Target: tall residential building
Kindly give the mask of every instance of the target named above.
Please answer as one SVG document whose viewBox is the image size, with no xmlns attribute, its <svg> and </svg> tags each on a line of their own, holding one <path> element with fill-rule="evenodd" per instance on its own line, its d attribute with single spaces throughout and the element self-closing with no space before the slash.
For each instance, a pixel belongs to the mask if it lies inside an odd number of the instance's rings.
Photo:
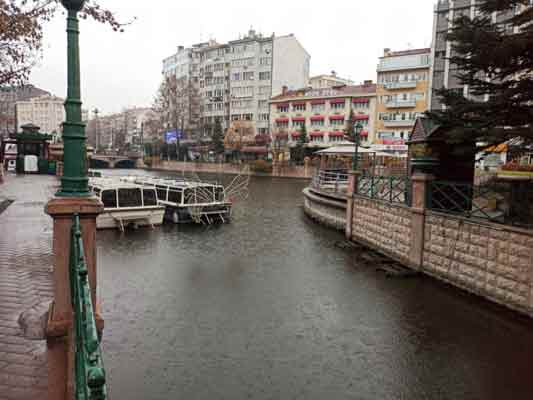
<svg viewBox="0 0 533 400">
<path fill-rule="evenodd" d="M 266 37 L 251 30 L 243 38 L 223 44 L 212 41 L 195 45 L 189 48 L 179 47 L 178 52 L 163 61 L 163 73 L 165 77 L 174 76 L 183 82 L 182 87 L 187 86 L 192 89 L 182 92 L 185 99 L 180 100 L 190 111 L 185 119 L 185 133 L 201 136 L 208 135 L 217 118 L 221 122 L 224 128 L 228 128 L 232 121 L 250 121 L 258 134 L 268 134 L 269 124 L 269 99 L 281 93 L 284 86 L 294 89 L 306 86 L 308 82 L 310 57 L 294 35 L 278 36 L 273 35 Z"/>
<path fill-rule="evenodd" d="M 0 137 L 7 137 L 10 133 L 14 133 L 17 127 L 16 120 L 16 114 L 15 105 L 17 101 L 22 101 L 41 96 L 50 95 L 50 93 L 44 90 L 38 88 L 30 84 L 26 85 L 20 86 L 6 86 L 0 87 Z"/>
<path fill-rule="evenodd" d="M 377 89 L 376 138 L 375 143 L 385 145 L 404 144 L 415 122 L 416 118 L 428 109 L 428 100 L 430 65 L 430 48 L 424 48 L 401 51 L 392 51 L 386 48 L 377 68 Z"/>
<path fill-rule="evenodd" d="M 309 78 L 309 86 L 314 89 L 318 89 L 329 88 L 337 86 L 350 85 L 355 85 L 354 81 L 347 79 L 339 77 L 335 71 L 332 71 L 330 75 L 320 75 Z"/>
<path fill-rule="evenodd" d="M 442 108 L 442 104 L 437 94 L 438 90 L 444 88 L 453 89 L 461 93 L 466 97 L 469 97 L 469 89 L 467 85 L 462 85 L 457 76 L 457 66 L 450 62 L 449 58 L 454 56 L 452 48 L 451 42 L 446 39 L 446 35 L 449 29 L 453 28 L 453 21 L 462 16 L 467 16 L 473 19 L 478 11 L 476 4 L 480 4 L 480 0 L 439 0 L 434 8 L 433 34 L 431 54 L 432 63 L 430 79 L 431 93 L 429 104 L 429 108 L 433 110 L 437 110 Z M 494 21 L 499 22 L 511 17 L 514 12 L 518 12 L 527 5 L 522 5 L 506 13 L 495 13 L 493 16 Z M 533 1 L 529 1 L 530 5 L 533 5 Z"/>
<path fill-rule="evenodd" d="M 338 86 L 331 88 L 314 89 L 308 88 L 296 90 L 287 90 L 281 94 L 271 99 L 271 130 L 273 139 L 280 135 L 287 136 L 290 145 L 295 145 L 300 134 L 303 125 L 306 126 L 309 142 L 309 147 L 328 147 L 345 140 L 345 131 L 351 112 L 354 120 L 362 124 L 364 129 L 361 133 L 362 144 L 371 144 L 374 137 L 374 124 L 376 105 L 376 85 L 367 80 L 363 85 L 347 86 Z"/>
</svg>

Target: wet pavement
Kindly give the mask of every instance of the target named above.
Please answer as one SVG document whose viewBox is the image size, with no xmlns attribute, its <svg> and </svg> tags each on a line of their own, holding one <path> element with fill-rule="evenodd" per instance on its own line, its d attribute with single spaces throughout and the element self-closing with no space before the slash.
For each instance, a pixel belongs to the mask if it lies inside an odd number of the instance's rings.
<svg viewBox="0 0 533 400">
<path fill-rule="evenodd" d="M 429 278 L 391 279 L 376 271 L 376 267 L 356 257 L 353 251 L 341 249 L 335 245 L 344 236 L 317 225 L 305 217 L 301 209 L 304 181 L 256 177 L 251 180 L 249 200 L 235 206 L 233 223 L 214 227 L 176 226 L 172 225 L 126 232 L 98 231 L 99 292 L 106 321 L 103 346 L 111 399 L 124 399 L 440 399 L 533 399 L 531 364 L 533 357 L 533 325 L 530 320 Z"/>
<path fill-rule="evenodd" d="M 52 221 L 44 212 L 44 205 L 52 195 L 57 181 L 54 177 L 33 175 L 19 176 L 8 175 L 4 184 L 0 185 L 0 204 L 5 197 L 15 201 L 0 214 L 0 399 L 13 399 L 34 400 L 46 398 L 47 373 L 46 356 L 46 344 L 44 340 L 29 340 L 23 337 L 18 321 L 20 314 L 40 304 L 49 302 L 53 296 L 51 269 L 52 261 Z"/>
</svg>

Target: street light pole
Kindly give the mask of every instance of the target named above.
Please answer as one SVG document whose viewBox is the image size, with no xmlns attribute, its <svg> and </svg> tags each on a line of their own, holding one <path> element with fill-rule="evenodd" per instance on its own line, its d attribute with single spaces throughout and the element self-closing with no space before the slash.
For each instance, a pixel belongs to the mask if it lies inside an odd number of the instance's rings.
<svg viewBox="0 0 533 400">
<path fill-rule="evenodd" d="M 352 161 L 352 167 L 353 171 L 356 171 L 358 167 L 358 150 L 360 142 L 360 134 L 362 130 L 362 126 L 360 122 L 358 122 L 354 127 L 354 133 L 353 131 L 355 146 L 355 150 Z"/>
<path fill-rule="evenodd" d="M 61 0 L 68 13 L 67 19 L 68 71 L 67 97 L 65 102 L 66 120 L 63 124 L 64 160 L 64 168 L 60 190 L 56 195 L 60 197 L 89 197 L 88 180 L 86 165 L 86 144 L 85 125 L 82 121 L 81 112 L 80 72 L 79 49 L 79 26 L 77 14 L 84 6 L 85 0 Z"/>
</svg>

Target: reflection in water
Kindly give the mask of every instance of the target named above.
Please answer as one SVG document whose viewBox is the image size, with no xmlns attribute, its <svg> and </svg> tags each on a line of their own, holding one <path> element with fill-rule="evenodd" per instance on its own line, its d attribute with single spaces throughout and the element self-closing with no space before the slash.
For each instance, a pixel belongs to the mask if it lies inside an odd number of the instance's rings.
<svg viewBox="0 0 533 400">
<path fill-rule="evenodd" d="M 104 352 L 112 399 L 433 399 L 533 399 L 530 361 L 533 357 L 533 325 L 520 317 L 426 278 L 403 280 L 388 279 L 370 267 L 358 265 L 350 252 L 335 248 L 334 243 L 344 237 L 308 221 L 301 211 L 303 181 L 253 177 L 250 186 L 250 199 L 235 207 L 232 224 L 208 227 L 167 225 L 153 230 L 143 229 L 122 234 L 115 231 L 98 231 L 99 287 L 106 323 L 104 334 Z"/>
</svg>

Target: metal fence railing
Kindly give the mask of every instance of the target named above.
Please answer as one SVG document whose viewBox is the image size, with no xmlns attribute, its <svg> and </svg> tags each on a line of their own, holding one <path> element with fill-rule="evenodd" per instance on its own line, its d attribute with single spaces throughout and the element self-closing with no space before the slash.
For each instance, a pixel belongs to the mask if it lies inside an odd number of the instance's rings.
<svg viewBox="0 0 533 400">
<path fill-rule="evenodd" d="M 357 194 L 364 197 L 385 201 L 392 203 L 410 205 L 410 197 L 411 188 L 410 181 L 407 177 L 385 176 L 361 176 L 358 181 Z"/>
<path fill-rule="evenodd" d="M 435 181 L 430 184 L 428 194 L 428 203 L 427 207 L 432 210 L 454 214 L 469 218 L 477 218 L 486 219 L 495 222 L 505 223 L 505 211 L 499 208 L 498 205 L 505 197 L 488 186 L 475 186 L 471 184 L 445 181 Z"/>
<path fill-rule="evenodd" d="M 346 195 L 348 187 L 348 175 L 347 170 L 338 169 L 340 170 L 320 170 L 313 176 L 311 184 L 312 188 L 319 191 L 333 194 Z"/>
<path fill-rule="evenodd" d="M 75 366 L 75 400 L 105 400 L 107 396 L 105 371 L 103 364 L 93 305 L 83 244 L 79 215 L 75 214 L 73 220 L 71 234 L 70 257 L 70 284 L 72 305 L 74 313 Z"/>
</svg>

